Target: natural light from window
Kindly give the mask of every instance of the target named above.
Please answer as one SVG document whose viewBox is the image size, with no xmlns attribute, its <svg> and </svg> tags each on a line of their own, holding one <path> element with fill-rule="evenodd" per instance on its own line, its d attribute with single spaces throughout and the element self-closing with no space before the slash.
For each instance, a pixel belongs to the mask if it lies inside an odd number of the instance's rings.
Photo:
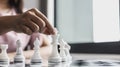
<svg viewBox="0 0 120 67">
<path fill-rule="evenodd" d="M 120 36 L 119 29 L 120 31 L 119 22 L 119 0 L 93 0 L 93 37 L 95 42 L 102 42 L 115 41 L 119 41 L 119 34 Z"/>
</svg>

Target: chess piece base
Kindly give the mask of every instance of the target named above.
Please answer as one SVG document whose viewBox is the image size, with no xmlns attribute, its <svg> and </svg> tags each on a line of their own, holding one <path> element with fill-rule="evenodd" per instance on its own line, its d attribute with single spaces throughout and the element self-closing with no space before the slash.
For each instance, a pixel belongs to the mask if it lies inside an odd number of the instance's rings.
<svg viewBox="0 0 120 67">
<path fill-rule="evenodd" d="M 0 67 L 2 65 L 9 66 L 9 60 L 5 59 L 0 59 Z"/>
<path fill-rule="evenodd" d="M 33 65 L 37 64 L 37 65 L 42 63 L 41 60 L 42 59 L 31 59 L 31 65 Z"/>
<path fill-rule="evenodd" d="M 53 63 L 58 63 L 62 61 L 63 60 L 59 57 L 55 57 L 53 58 L 49 58 L 48 62 Z"/>
</svg>

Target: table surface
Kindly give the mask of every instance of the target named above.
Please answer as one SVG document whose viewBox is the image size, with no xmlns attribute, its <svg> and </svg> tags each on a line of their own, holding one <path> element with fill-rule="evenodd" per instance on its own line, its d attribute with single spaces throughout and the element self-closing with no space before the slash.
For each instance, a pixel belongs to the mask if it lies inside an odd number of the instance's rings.
<svg viewBox="0 0 120 67">
<path fill-rule="evenodd" d="M 25 67 L 120 67 L 120 60 L 74 60 L 76 61 L 68 62 L 54 63 L 48 63 L 48 66 L 45 66 L 41 64 L 34 65 L 26 64 Z M 9 67 L 24 67 L 24 65 L 22 66 L 22 64 L 11 64 Z"/>
<path fill-rule="evenodd" d="M 48 63 L 48 61 L 47 60 L 43 60 L 43 63 L 36 65 L 31 65 L 29 64 L 29 60 L 26 60 L 27 62 L 25 66 L 26 67 L 120 67 L 120 55 L 118 54 L 119 55 L 111 54 L 72 54 L 73 59 L 70 63 L 70 61 L 68 62 L 54 63 Z M 20 64 L 10 64 L 10 66 L 8 67 L 22 67 L 22 65 Z"/>
</svg>

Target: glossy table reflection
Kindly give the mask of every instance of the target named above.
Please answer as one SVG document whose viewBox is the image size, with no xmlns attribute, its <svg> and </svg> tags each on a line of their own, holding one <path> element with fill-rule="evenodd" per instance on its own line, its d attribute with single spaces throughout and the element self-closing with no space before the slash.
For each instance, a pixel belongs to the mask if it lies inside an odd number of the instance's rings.
<svg viewBox="0 0 120 67">
<path fill-rule="evenodd" d="M 31 64 L 26 64 L 25 67 L 120 67 L 120 60 L 75 60 L 71 62 L 67 62 L 55 63 L 48 63 L 48 65 L 45 65 L 41 63 L 42 64 L 29 65 Z M 8 67 L 22 67 L 22 65 L 20 64 L 14 65 L 16 64 L 12 64 Z"/>
<path fill-rule="evenodd" d="M 32 65 L 28 64 L 31 62 L 28 60 L 26 60 L 26 65 L 24 66 L 29 67 L 120 67 L 120 55 L 108 54 L 72 54 L 73 60 L 72 62 L 68 62 L 56 63 L 48 63 L 47 59 L 42 60 L 43 63 L 36 65 Z M 20 64 L 14 65 L 16 64 L 12 64 L 8 67 L 22 67 L 22 65 Z"/>
</svg>

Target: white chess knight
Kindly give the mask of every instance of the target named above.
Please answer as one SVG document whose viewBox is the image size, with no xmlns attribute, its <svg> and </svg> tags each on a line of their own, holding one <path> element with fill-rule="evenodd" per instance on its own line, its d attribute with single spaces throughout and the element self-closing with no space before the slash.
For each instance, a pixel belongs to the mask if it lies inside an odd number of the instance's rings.
<svg viewBox="0 0 120 67">
<path fill-rule="evenodd" d="M 14 63 L 25 63 L 25 58 L 23 52 L 22 46 L 20 40 L 17 40 L 16 43 L 17 45 L 16 54 L 14 58 Z"/>
<path fill-rule="evenodd" d="M 72 56 L 70 55 L 70 51 L 71 47 L 68 43 L 64 41 L 65 47 L 65 51 L 67 58 L 68 61 L 72 61 Z"/>
<path fill-rule="evenodd" d="M 60 47 L 60 55 L 62 59 L 63 62 L 67 61 L 67 56 L 65 52 L 66 51 L 65 44 L 63 40 L 64 39 L 60 39 L 59 41 L 60 45 L 59 43 Z"/>
<path fill-rule="evenodd" d="M 34 42 L 34 53 L 31 59 L 31 64 L 37 64 L 41 63 L 42 58 L 41 58 L 40 53 L 39 49 L 40 51 L 40 42 L 38 38 L 36 38 Z"/>
<path fill-rule="evenodd" d="M 2 65 L 9 66 L 9 58 L 7 54 L 8 44 L 1 44 L 0 47 L 1 51 L 2 51 L 0 55 L 0 67 Z"/>
<path fill-rule="evenodd" d="M 60 56 L 58 52 L 58 42 L 59 34 L 54 34 L 56 35 L 52 35 L 52 44 L 51 42 L 52 46 L 52 52 L 49 58 L 48 57 L 48 62 L 57 63 L 61 62 L 62 61 Z"/>
</svg>

